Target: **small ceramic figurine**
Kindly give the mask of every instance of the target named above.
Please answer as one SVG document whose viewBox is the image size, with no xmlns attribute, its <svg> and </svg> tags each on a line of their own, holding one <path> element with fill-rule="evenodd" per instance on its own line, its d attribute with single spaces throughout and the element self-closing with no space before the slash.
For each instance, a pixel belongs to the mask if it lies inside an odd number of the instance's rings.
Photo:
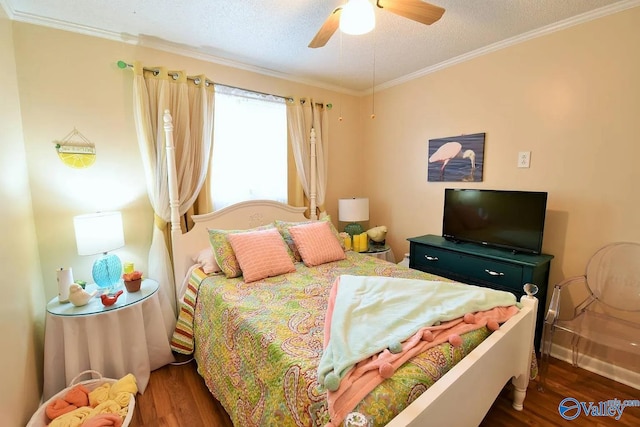
<svg viewBox="0 0 640 427">
<path fill-rule="evenodd" d="M 123 292 L 121 289 L 114 294 L 106 295 L 108 294 L 102 294 L 100 297 L 103 305 L 106 306 L 110 306 L 114 304 L 117 300 L 118 298 Z"/>
<path fill-rule="evenodd" d="M 385 226 L 378 226 L 367 230 L 367 234 L 372 241 L 379 244 L 384 244 L 386 237 L 387 231 L 387 227 Z"/>
<path fill-rule="evenodd" d="M 91 298 L 97 294 L 97 290 L 91 293 L 86 292 L 78 283 L 74 283 L 69 286 L 69 301 L 74 305 L 79 307 L 87 304 Z"/>
</svg>

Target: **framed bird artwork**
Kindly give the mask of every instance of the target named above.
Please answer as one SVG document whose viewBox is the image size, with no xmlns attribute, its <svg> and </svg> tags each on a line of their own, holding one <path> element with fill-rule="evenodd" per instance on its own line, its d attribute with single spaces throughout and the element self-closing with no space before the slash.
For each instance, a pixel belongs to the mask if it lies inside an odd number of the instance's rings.
<svg viewBox="0 0 640 427">
<path fill-rule="evenodd" d="M 429 140 L 428 153 L 427 181 L 432 182 L 482 182 L 483 176 L 485 133 L 474 134 L 434 139 Z"/>
</svg>

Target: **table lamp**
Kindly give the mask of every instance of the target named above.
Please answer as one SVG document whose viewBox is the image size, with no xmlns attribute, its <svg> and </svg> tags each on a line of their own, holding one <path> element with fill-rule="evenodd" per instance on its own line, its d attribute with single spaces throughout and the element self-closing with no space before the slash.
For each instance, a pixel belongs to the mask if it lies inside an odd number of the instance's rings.
<svg viewBox="0 0 640 427">
<path fill-rule="evenodd" d="M 122 272 L 122 264 L 117 255 L 107 253 L 124 246 L 124 241 L 122 217 L 120 212 L 100 212 L 96 213 L 76 216 L 73 218 L 78 255 L 85 255 L 104 254 L 94 261 L 92 272 L 92 277 L 97 286 L 103 289 L 108 289 L 119 283 Z"/>
<path fill-rule="evenodd" d="M 369 202 L 368 198 L 351 198 L 349 199 L 339 199 L 339 203 L 338 207 L 339 211 L 339 221 L 346 222 L 350 222 L 345 227 L 344 231 L 348 233 L 351 237 L 360 234 L 364 231 L 361 225 L 356 222 L 361 221 L 369 221 Z"/>
</svg>

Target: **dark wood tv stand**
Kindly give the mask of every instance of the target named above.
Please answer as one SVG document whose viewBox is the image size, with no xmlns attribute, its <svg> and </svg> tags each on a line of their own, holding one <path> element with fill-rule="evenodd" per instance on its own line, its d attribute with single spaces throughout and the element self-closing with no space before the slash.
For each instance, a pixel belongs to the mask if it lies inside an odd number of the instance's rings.
<svg viewBox="0 0 640 427">
<path fill-rule="evenodd" d="M 539 352 L 544 319 L 550 263 L 554 256 L 545 254 L 536 255 L 532 254 L 516 253 L 510 250 L 494 248 L 472 243 L 450 241 L 440 236 L 430 235 L 408 238 L 410 245 L 410 254 L 409 267 L 465 283 L 511 292 L 519 299 L 524 293 L 523 286 L 526 282 L 538 285 L 539 291 L 536 296 L 539 300 L 536 328 L 535 343 L 536 348 Z"/>
</svg>

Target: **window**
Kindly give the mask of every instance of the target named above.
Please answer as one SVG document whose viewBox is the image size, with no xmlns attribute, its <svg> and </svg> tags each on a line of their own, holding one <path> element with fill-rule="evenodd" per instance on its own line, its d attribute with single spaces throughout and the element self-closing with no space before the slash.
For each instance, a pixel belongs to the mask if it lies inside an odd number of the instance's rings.
<svg viewBox="0 0 640 427">
<path fill-rule="evenodd" d="M 284 99 L 220 85 L 216 85 L 214 127 L 214 144 L 211 163 L 211 194 L 215 210 L 242 201 L 260 199 L 268 199 L 287 203 L 287 128 L 286 105 Z"/>
</svg>

